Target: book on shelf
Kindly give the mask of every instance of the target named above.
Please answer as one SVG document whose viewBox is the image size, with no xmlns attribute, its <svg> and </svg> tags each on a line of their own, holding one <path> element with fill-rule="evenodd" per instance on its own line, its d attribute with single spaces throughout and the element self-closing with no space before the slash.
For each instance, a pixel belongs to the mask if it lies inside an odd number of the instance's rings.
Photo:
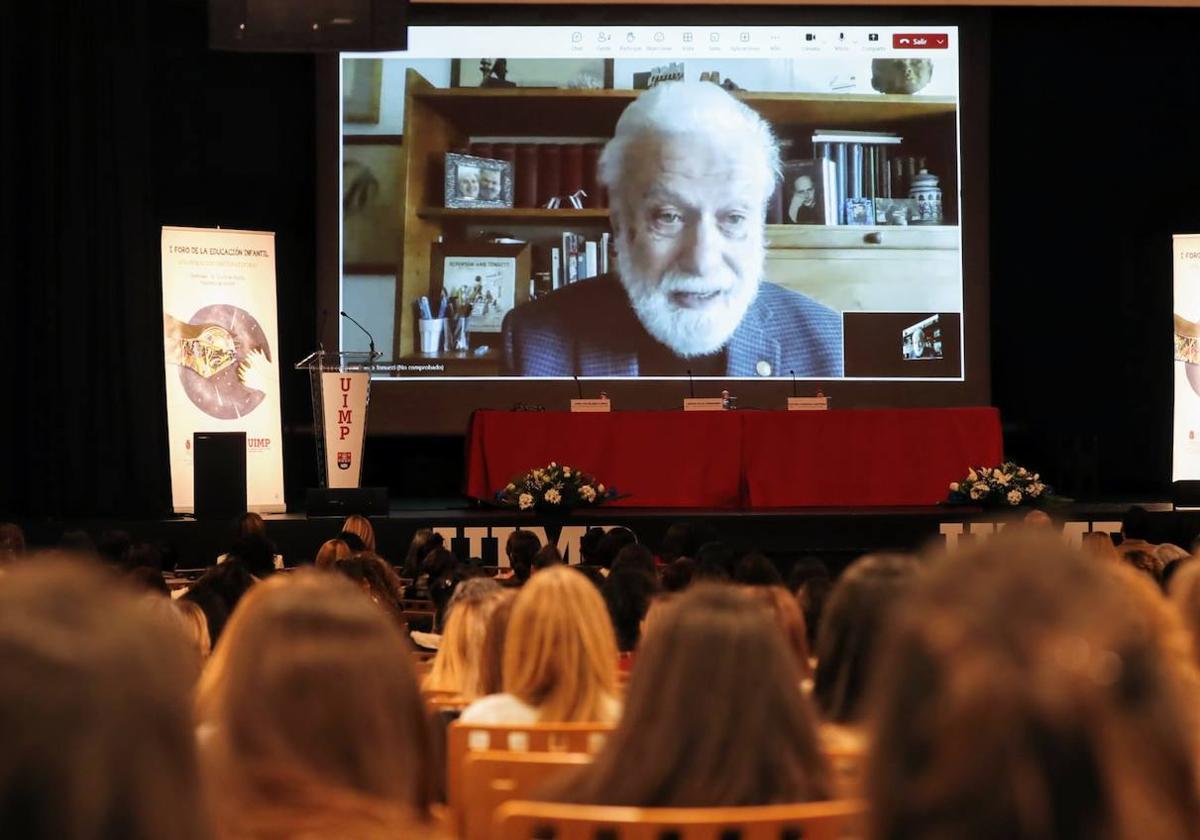
<svg viewBox="0 0 1200 840">
<path fill-rule="evenodd" d="M 562 252 L 560 247 L 551 247 L 551 285 L 552 289 L 558 289 L 563 287 L 564 273 L 563 275 Z"/>
<path fill-rule="evenodd" d="M 591 278 L 597 276 L 599 272 L 598 247 L 598 242 L 589 240 L 584 242 L 584 271 L 583 278 Z"/>
<path fill-rule="evenodd" d="M 539 161 L 537 144 L 531 143 L 520 143 L 515 146 L 516 158 L 514 165 L 514 206 L 521 208 L 533 208 L 538 206 L 538 177 Z"/>
<path fill-rule="evenodd" d="M 611 233 L 607 231 L 601 233 L 599 253 L 599 273 L 602 275 L 610 273 L 610 251 L 612 247 Z"/>
<path fill-rule="evenodd" d="M 846 130 L 814 129 L 812 137 L 813 143 L 855 143 L 877 145 L 899 145 L 902 141 L 902 137 L 896 133 L 890 132 L 858 131 Z"/>
<path fill-rule="evenodd" d="M 923 159 L 899 156 L 902 137 L 892 132 L 857 131 L 830 129 L 816 129 L 812 135 L 814 157 L 832 162 L 835 171 L 836 189 L 832 191 L 836 224 L 848 224 L 847 202 L 852 199 L 863 199 L 872 202 L 877 198 L 890 198 L 895 195 L 906 195 L 911 181 Z"/>
</svg>

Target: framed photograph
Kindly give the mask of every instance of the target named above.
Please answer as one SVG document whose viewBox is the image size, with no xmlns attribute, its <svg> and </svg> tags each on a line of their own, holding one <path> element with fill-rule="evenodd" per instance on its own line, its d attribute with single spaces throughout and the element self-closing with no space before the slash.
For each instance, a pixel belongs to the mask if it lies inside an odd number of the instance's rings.
<svg viewBox="0 0 1200 840">
<path fill-rule="evenodd" d="M 875 211 L 873 199 L 865 198 L 850 198 L 845 201 L 846 219 L 846 225 L 875 225 Z"/>
<path fill-rule="evenodd" d="M 482 207 L 511 208 L 513 204 L 513 166 L 511 162 L 454 153 L 445 153 L 445 206 L 449 208 Z"/>
<path fill-rule="evenodd" d="M 380 108 L 383 68 L 383 59 L 343 59 L 342 64 L 342 87 L 343 95 L 342 110 L 344 123 L 377 124 L 380 119 Z"/>
<path fill-rule="evenodd" d="M 530 300 L 530 251 L 528 243 L 510 244 L 472 242 L 433 243 L 431 254 L 430 279 L 430 304 L 436 306 L 444 290 L 447 296 L 455 300 L 459 308 L 470 306 L 470 333 L 500 334 L 504 317 L 517 306 Z"/>
<path fill-rule="evenodd" d="M 343 263 L 385 264 L 393 267 L 398 263 L 400 235 L 401 209 L 399 199 L 399 184 L 402 150 L 397 138 L 382 135 L 343 137 L 342 156 L 343 212 Z"/>
<path fill-rule="evenodd" d="M 783 224 L 826 224 L 826 203 L 825 180 L 821 161 L 810 159 L 786 161 L 781 165 L 783 176 Z"/>
<path fill-rule="evenodd" d="M 918 360 L 935 360 L 944 358 L 941 326 L 939 315 L 934 314 L 902 330 L 902 356 L 905 361 Z"/>
<path fill-rule="evenodd" d="M 601 58 L 557 59 L 460 58 L 452 60 L 451 87 L 516 88 L 609 89 L 613 87 L 613 60 Z"/>
<path fill-rule="evenodd" d="M 904 226 L 918 223 L 917 204 L 916 199 L 906 198 L 875 198 L 875 214 L 876 224 L 881 225 Z"/>
</svg>

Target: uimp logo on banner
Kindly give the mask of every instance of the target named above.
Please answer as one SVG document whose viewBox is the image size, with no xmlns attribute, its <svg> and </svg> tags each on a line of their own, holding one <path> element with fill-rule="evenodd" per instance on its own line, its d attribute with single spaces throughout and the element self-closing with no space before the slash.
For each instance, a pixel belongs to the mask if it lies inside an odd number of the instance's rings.
<svg viewBox="0 0 1200 840">
<path fill-rule="evenodd" d="M 369 372 L 327 372 L 321 374 L 327 487 L 343 488 L 360 486 L 362 457 L 369 386 Z"/>
</svg>

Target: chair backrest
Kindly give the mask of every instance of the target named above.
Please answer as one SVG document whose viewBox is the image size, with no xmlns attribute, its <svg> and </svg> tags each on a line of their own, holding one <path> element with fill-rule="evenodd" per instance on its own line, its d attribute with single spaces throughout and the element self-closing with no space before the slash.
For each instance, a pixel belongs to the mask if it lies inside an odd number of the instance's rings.
<svg viewBox="0 0 1200 840">
<path fill-rule="evenodd" d="M 447 731 L 446 778 L 447 804 L 455 815 L 461 815 L 462 771 L 466 756 L 470 753 L 489 751 L 503 751 L 521 753 L 541 752 L 594 754 L 600 750 L 613 728 L 610 724 L 580 723 L 557 723 L 518 725 L 469 724 L 459 720 L 450 724 Z"/>
<path fill-rule="evenodd" d="M 732 837 L 742 840 L 849 840 L 864 837 L 866 804 L 855 799 L 829 802 L 728 808 L 660 809 L 555 804 L 520 801 L 509 801 L 497 808 L 492 836 L 498 840 L 660 840 L 665 837 L 675 840 L 723 840 Z"/>
<path fill-rule="evenodd" d="M 550 779 L 560 774 L 591 763 L 593 756 L 581 753 L 485 751 L 470 753 L 466 756 L 462 771 L 462 807 L 460 825 L 462 840 L 487 840 L 492 836 L 493 818 L 497 807 L 511 800 L 529 799 Z"/>
</svg>

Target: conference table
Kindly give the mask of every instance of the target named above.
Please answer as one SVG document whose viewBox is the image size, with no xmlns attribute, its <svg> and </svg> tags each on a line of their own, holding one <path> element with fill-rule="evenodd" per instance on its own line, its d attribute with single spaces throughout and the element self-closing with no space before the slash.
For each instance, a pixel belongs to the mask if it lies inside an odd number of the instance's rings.
<svg viewBox="0 0 1200 840">
<path fill-rule="evenodd" d="M 470 497 L 489 502 L 512 478 L 553 461 L 585 471 L 622 495 L 611 504 L 627 507 L 737 509 L 813 507 L 928 506 L 945 499 L 949 483 L 964 476 L 970 466 L 996 465 L 1004 459 L 999 411 L 989 407 L 960 408 L 877 409 L 814 411 L 628 411 L 601 413 L 475 411 L 468 431 L 466 491 Z"/>
</svg>

